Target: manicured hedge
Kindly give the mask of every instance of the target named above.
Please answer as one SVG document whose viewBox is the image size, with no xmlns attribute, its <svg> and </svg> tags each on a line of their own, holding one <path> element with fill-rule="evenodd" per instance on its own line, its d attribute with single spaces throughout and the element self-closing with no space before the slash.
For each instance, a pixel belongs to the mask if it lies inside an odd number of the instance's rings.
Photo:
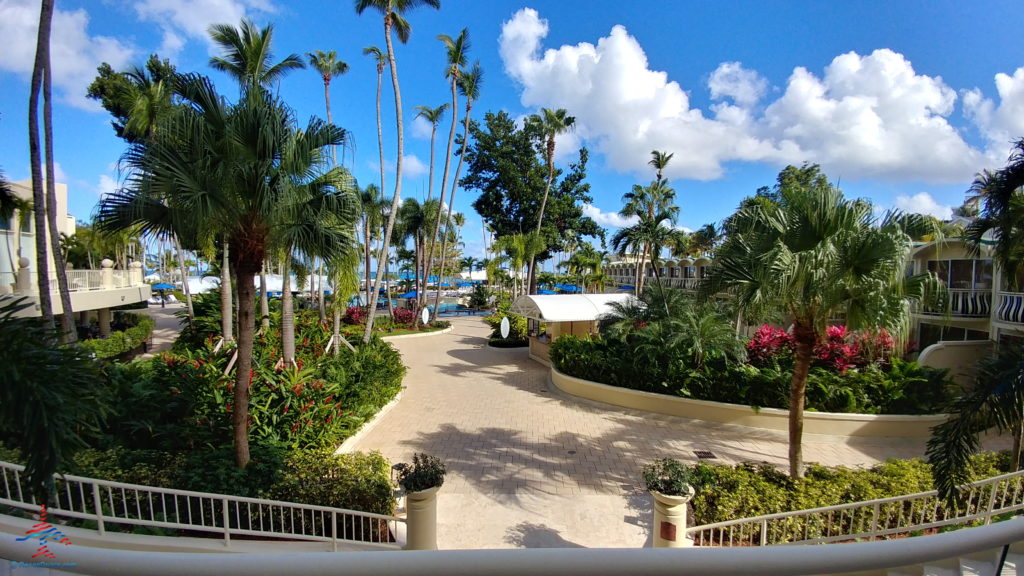
<svg viewBox="0 0 1024 576">
<path fill-rule="evenodd" d="M 112 332 L 107 339 L 97 338 L 80 341 L 80 345 L 95 354 L 97 358 L 104 359 L 116 358 L 135 349 L 151 337 L 156 322 L 149 316 L 142 314 L 126 314 L 117 314 L 118 319 L 129 325 L 125 330 Z"/>
</svg>

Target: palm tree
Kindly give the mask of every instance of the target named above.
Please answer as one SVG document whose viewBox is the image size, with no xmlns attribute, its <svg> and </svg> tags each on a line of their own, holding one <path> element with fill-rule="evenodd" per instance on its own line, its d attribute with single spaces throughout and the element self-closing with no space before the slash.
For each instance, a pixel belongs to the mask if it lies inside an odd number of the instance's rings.
<svg viewBox="0 0 1024 576">
<path fill-rule="evenodd" d="M 464 127 L 463 140 L 458 163 L 453 177 L 451 191 L 449 195 L 447 207 L 447 215 L 445 223 L 445 230 L 442 237 L 440 277 L 444 278 L 445 258 L 447 247 L 449 222 L 452 222 L 452 212 L 459 175 L 466 153 L 469 137 L 469 127 L 472 105 L 479 97 L 479 92 L 483 82 L 483 72 L 479 62 L 475 62 L 472 68 L 459 74 L 459 91 L 465 99 L 466 105 L 464 119 Z M 439 310 L 440 300 L 440 290 L 438 290 L 435 300 L 434 310 Z"/>
<path fill-rule="evenodd" d="M 267 87 L 278 81 L 289 72 L 306 67 L 297 54 L 290 54 L 280 62 L 272 63 L 273 57 L 270 47 L 273 35 L 273 27 L 269 25 L 261 29 L 248 19 L 243 18 L 238 28 L 225 24 L 217 24 L 209 26 L 209 33 L 214 43 L 220 47 L 223 55 L 212 57 L 209 63 L 212 68 L 227 73 L 238 81 L 243 92 L 255 86 Z"/>
<path fill-rule="evenodd" d="M 474 266 L 478 261 L 475 257 L 471 256 L 466 256 L 461 258 L 459 264 L 461 270 L 466 270 L 471 274 L 473 270 Z"/>
<path fill-rule="evenodd" d="M 335 51 L 331 50 L 325 53 L 319 49 L 314 52 L 309 52 L 306 54 L 309 64 L 315 71 L 319 73 L 324 85 L 324 91 L 327 123 L 333 124 L 329 90 L 332 79 L 347 73 L 349 67 L 347 63 L 338 59 Z M 332 146 L 332 160 L 336 166 L 337 160 L 336 148 Z"/>
<path fill-rule="evenodd" d="M 337 357 L 340 353 L 340 349 L 343 344 L 351 347 L 345 339 L 343 343 L 340 328 L 342 314 L 351 296 L 358 292 L 360 285 L 358 272 L 360 257 L 359 252 L 353 243 L 350 249 L 341 252 L 328 260 L 327 267 L 333 289 L 332 303 L 333 321 L 333 340 L 334 344 L 333 353 Z"/>
<path fill-rule="evenodd" d="M 523 276 L 523 269 L 534 255 L 544 250 L 545 246 L 542 237 L 535 232 L 525 234 L 515 234 L 497 238 L 493 245 L 496 251 L 503 252 L 510 267 L 513 285 L 513 298 L 519 294 L 519 286 L 526 283 L 522 282 Z M 525 292 L 525 285 L 522 290 Z"/>
<path fill-rule="evenodd" d="M 527 119 L 527 123 L 535 127 L 543 139 L 545 158 L 548 170 L 548 176 L 544 193 L 538 216 L 536 231 L 539 235 L 541 230 L 545 210 L 554 175 L 553 159 L 555 151 L 555 140 L 557 135 L 570 131 L 575 123 L 575 118 L 569 115 L 565 109 L 552 110 L 547 108 L 542 108 L 541 113 L 532 115 Z M 535 263 L 531 258 L 529 270 L 531 293 L 534 289 L 533 277 Z"/>
<path fill-rule="evenodd" d="M 445 70 L 445 76 L 449 81 L 452 96 L 451 107 L 453 111 L 445 157 L 445 161 L 440 189 L 440 198 L 443 206 L 445 191 L 450 169 L 456 126 L 458 122 L 458 106 L 457 91 L 466 61 L 466 55 L 470 47 L 468 29 L 464 28 L 455 39 L 443 34 L 436 36 L 446 47 L 447 64 Z M 434 257 L 436 239 L 432 237 L 427 253 L 428 265 L 432 266 Z M 435 229 L 439 230 L 441 213 L 439 211 Z M 425 295 L 422 295 L 419 304 L 422 308 L 425 302 Z"/>
<path fill-rule="evenodd" d="M 1016 140 L 1006 166 L 994 172 L 984 171 L 977 176 L 970 189 L 968 203 L 980 204 L 980 214 L 966 229 L 966 238 L 976 249 L 990 237 L 995 242 L 993 257 L 1001 269 L 1009 290 L 1018 290 L 1024 277 L 1024 138 Z"/>
<path fill-rule="evenodd" d="M 362 222 L 365 274 L 365 290 L 368 299 L 371 288 L 370 274 L 372 243 L 379 235 L 383 220 L 383 200 L 380 190 L 372 183 L 359 191 L 362 217 Z"/>
<path fill-rule="evenodd" d="M 670 210 L 663 210 L 650 216 L 645 212 L 638 214 L 638 222 L 632 226 L 620 230 L 613 236 L 612 247 L 620 255 L 624 255 L 630 252 L 636 252 L 645 247 L 649 252 L 652 268 L 659 291 L 664 292 L 664 288 L 659 273 L 660 255 L 664 248 L 674 242 L 674 238 L 682 233 L 673 229 L 675 222 L 675 213 Z"/>
<path fill-rule="evenodd" d="M 344 130 L 313 118 L 305 129 L 296 133 L 293 113 L 261 87 L 245 90 L 239 103 L 229 107 L 207 78 L 187 75 L 178 86 L 185 104 L 162 128 L 163 135 L 150 145 L 132 145 L 123 159 L 131 171 L 126 188 L 103 199 L 97 220 L 102 227 L 113 229 L 137 227 L 144 233 L 173 233 L 186 218 L 197 225 L 200 237 L 224 239 L 223 247 L 230 246 L 229 261 L 239 300 L 238 317 L 237 362 L 232 410 L 236 464 L 244 468 L 249 462 L 248 435 L 249 380 L 254 345 L 254 278 L 290 221 L 311 214 L 344 214 L 350 197 L 342 191 L 330 194 L 325 187 L 295 184 L 293 161 L 324 158 L 328 146 L 344 143 Z M 335 244 L 351 240 L 340 228 L 331 235 Z M 320 176 L 324 180 L 343 178 L 343 172 L 336 168 Z M 289 147 L 300 147 L 309 153 L 305 154 Z"/>
<path fill-rule="evenodd" d="M 662 151 L 652 150 L 651 155 L 651 160 L 647 163 L 656 169 L 656 181 L 660 183 L 663 179 L 663 170 L 668 164 L 670 160 L 674 157 L 674 153 L 669 153 Z"/>
<path fill-rule="evenodd" d="M 971 480 L 969 470 L 969 458 L 979 448 L 979 435 L 995 427 L 1001 432 L 1012 431 L 1014 436 L 1011 464 L 1013 470 L 1021 469 L 1021 450 L 1024 427 L 1024 347 L 1007 345 L 1001 347 L 998 354 L 980 361 L 974 386 L 952 404 L 948 412 L 951 416 L 948 420 L 932 429 L 932 438 L 928 441 L 927 454 L 940 495 L 950 501 L 955 499 L 956 487 Z"/>
<path fill-rule="evenodd" d="M 717 250 L 714 264 L 699 286 L 699 294 L 706 299 L 725 290 L 732 293 L 741 312 L 779 311 L 787 315 L 796 345 L 795 360 L 789 400 L 789 460 L 791 477 L 802 476 L 802 449 L 803 413 L 807 378 L 815 345 L 820 342 L 830 319 L 843 316 L 851 329 L 874 325 L 904 338 L 909 320 L 908 300 L 921 300 L 942 289 L 936 278 L 927 274 L 911 276 L 907 273 L 907 260 L 913 237 L 929 225 L 926 218 L 890 212 L 879 220 L 873 214 L 870 202 L 844 199 L 841 191 L 830 184 L 815 164 L 801 169 L 787 168 L 784 172 L 796 177 L 780 179 L 777 201 L 745 202 L 730 220 L 730 235 Z"/>
<path fill-rule="evenodd" d="M 674 203 L 675 191 L 661 178 L 647 186 L 634 185 L 631 190 L 623 196 L 624 205 L 619 214 L 625 217 L 643 219 L 647 222 L 651 222 L 656 214 L 663 213 L 674 224 L 680 210 Z M 652 250 L 652 246 L 646 243 L 634 246 L 635 252 L 638 256 L 635 283 L 635 295 L 642 294 L 645 281 L 645 270 L 647 260 Z M 654 259 L 652 254 L 652 266 Z"/>
<path fill-rule="evenodd" d="M 443 104 L 437 107 L 420 106 L 414 107 L 417 111 L 416 118 L 423 118 L 431 124 L 430 152 L 427 200 L 432 199 L 433 182 L 435 159 L 435 140 L 437 128 L 439 123 L 443 117 L 444 111 L 448 108 L 448 104 Z"/>
<path fill-rule="evenodd" d="M 403 113 L 398 75 L 391 34 L 393 28 L 402 43 L 407 43 L 412 28 L 403 16 L 405 12 L 421 5 L 426 5 L 436 9 L 440 9 L 440 0 L 355 0 L 355 9 L 358 15 L 370 8 L 383 14 L 384 31 L 395 99 L 397 138 L 396 173 L 395 191 L 392 202 L 391 211 L 385 229 L 382 257 L 386 259 L 390 247 L 391 237 L 400 202 L 402 181 L 402 166 L 404 150 Z M 375 280 L 374 289 L 369 298 L 370 313 L 367 319 L 363 342 L 369 342 L 373 331 L 374 314 L 381 277 L 379 264 Z"/>
</svg>

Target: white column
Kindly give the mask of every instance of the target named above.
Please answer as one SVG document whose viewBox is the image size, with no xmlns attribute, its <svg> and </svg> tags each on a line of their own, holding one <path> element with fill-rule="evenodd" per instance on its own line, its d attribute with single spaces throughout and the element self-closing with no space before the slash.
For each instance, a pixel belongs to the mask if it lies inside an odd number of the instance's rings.
<svg viewBox="0 0 1024 576">
<path fill-rule="evenodd" d="M 693 545 L 692 539 L 686 535 L 687 521 L 687 507 L 689 501 L 695 493 L 691 487 L 689 494 L 681 496 L 671 496 L 652 491 L 654 507 L 653 537 L 654 547 L 664 547 L 668 548 L 689 547 Z"/>
<path fill-rule="evenodd" d="M 113 261 L 109 259 L 105 259 L 101 261 L 101 271 L 100 280 L 102 289 L 114 289 L 113 270 Z"/>
<path fill-rule="evenodd" d="M 440 487 L 435 487 L 429 489 L 406 494 L 407 526 L 407 550 L 437 550 L 437 493 Z"/>
</svg>

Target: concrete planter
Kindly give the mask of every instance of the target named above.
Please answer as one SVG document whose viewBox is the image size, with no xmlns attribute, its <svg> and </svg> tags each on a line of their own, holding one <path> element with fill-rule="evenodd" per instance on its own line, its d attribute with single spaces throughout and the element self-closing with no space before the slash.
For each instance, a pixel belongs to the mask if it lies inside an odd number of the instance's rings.
<svg viewBox="0 0 1024 576">
<path fill-rule="evenodd" d="M 438 486 L 424 490 L 406 494 L 407 530 L 407 537 L 406 550 L 437 550 L 437 493 L 441 486 Z"/>
<path fill-rule="evenodd" d="M 688 494 L 682 495 L 668 495 L 653 491 L 649 491 L 653 499 L 653 512 L 654 516 L 653 529 L 653 539 L 654 547 L 674 548 L 689 547 L 693 545 L 693 540 L 686 535 L 687 519 L 687 505 L 696 493 L 692 487 L 688 487 Z"/>
</svg>

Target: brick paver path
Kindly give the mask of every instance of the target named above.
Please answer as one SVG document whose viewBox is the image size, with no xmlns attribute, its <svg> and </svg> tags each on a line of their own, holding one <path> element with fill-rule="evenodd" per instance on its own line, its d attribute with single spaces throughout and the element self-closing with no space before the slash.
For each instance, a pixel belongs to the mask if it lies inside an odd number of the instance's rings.
<svg viewBox="0 0 1024 576">
<path fill-rule="evenodd" d="M 529 547 L 640 547 L 649 544 L 650 496 L 641 489 L 640 468 L 655 458 L 670 456 L 695 463 L 694 450 L 710 450 L 719 462 L 766 461 L 784 466 L 787 461 L 786 433 L 646 413 L 581 400 L 561 394 L 548 384 L 547 369 L 528 358 L 526 349 L 491 349 L 486 345 L 487 327 L 478 317 L 453 318 L 454 331 L 443 335 L 394 341 L 409 369 L 400 401 L 356 440 L 352 450 L 380 450 L 391 462 L 409 461 L 413 452 L 426 452 L 442 458 L 449 470 L 439 497 L 439 547 L 449 549 Z M 909 457 L 923 455 L 924 441 L 804 435 L 804 458 L 825 464 L 867 465 L 892 457 Z"/>
</svg>

